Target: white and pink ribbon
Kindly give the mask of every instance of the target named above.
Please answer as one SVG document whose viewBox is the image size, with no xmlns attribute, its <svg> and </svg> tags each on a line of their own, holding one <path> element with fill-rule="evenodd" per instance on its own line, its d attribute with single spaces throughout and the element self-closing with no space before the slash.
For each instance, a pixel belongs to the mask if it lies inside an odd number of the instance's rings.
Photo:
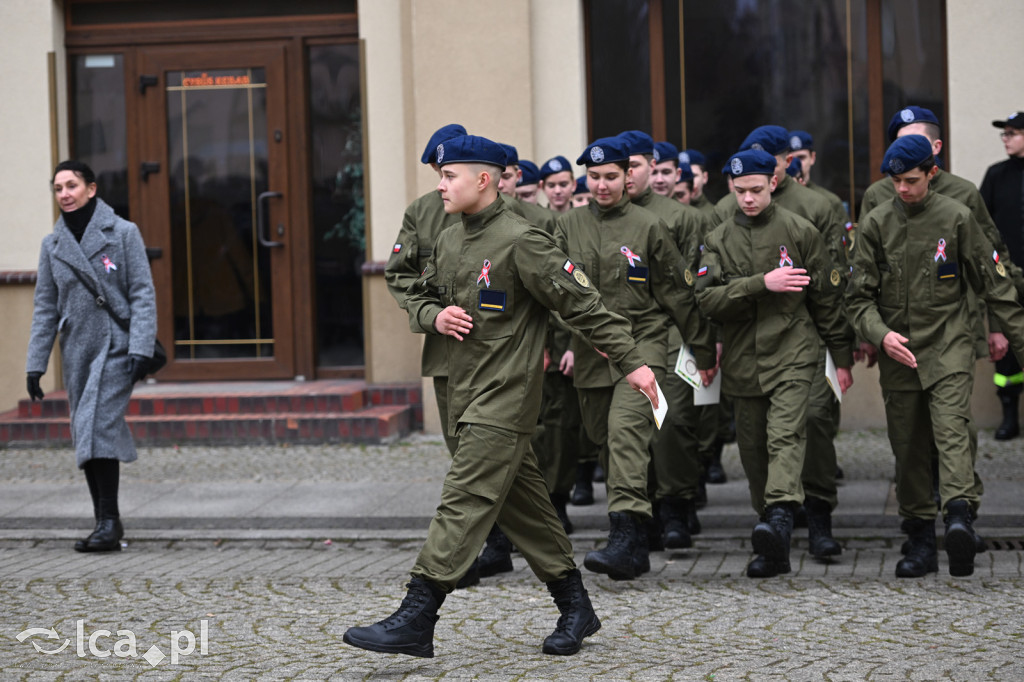
<svg viewBox="0 0 1024 682">
<path fill-rule="evenodd" d="M 947 258 L 945 251 L 946 245 L 945 239 L 941 238 L 938 241 L 936 253 L 933 260 L 937 263 L 940 258 L 945 262 Z"/>
<path fill-rule="evenodd" d="M 489 272 L 491 266 L 491 262 L 485 258 L 481 272 L 477 280 L 478 285 L 482 280 L 485 284 L 485 286 L 489 288 L 490 285 Z"/>
<path fill-rule="evenodd" d="M 788 255 L 787 247 L 785 245 L 781 245 L 779 250 L 780 256 L 779 267 L 790 266 L 791 268 L 794 264 L 792 260 Z"/>
<path fill-rule="evenodd" d="M 640 261 L 642 260 L 639 256 L 632 252 L 630 248 L 626 246 L 622 246 L 619 251 L 628 259 L 630 267 L 636 267 L 636 261 Z"/>
</svg>

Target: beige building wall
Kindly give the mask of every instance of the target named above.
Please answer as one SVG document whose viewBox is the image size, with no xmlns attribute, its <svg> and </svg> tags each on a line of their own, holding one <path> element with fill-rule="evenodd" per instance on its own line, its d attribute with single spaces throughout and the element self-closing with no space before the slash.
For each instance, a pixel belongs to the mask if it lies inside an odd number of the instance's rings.
<svg viewBox="0 0 1024 682">
<path fill-rule="evenodd" d="M 34 271 L 37 266 L 41 239 L 54 227 L 54 205 L 47 183 L 52 169 L 50 74 L 48 52 L 56 52 L 58 100 L 55 104 L 58 122 L 66 121 L 63 97 L 64 70 L 63 43 L 63 16 L 61 6 L 48 0 L 4 0 L 0 5 L 0 23 L 4 38 L 0 43 L 0 92 L 4 93 L 0 148 L 4 150 L 5 163 L 0 166 L 0 185 L 4 202 L 3 247 L 0 251 L 0 271 Z M 33 285 L 0 285 L 0 307 L 4 323 L 0 328 L 0 386 L 7 387 L 0 395 L 0 412 L 15 407 L 19 399 L 25 397 L 25 361 L 32 311 Z M 52 363 L 42 382 L 43 391 L 52 391 L 57 373 Z M 60 149 L 67 150 L 65 125 L 59 124 Z"/>
</svg>

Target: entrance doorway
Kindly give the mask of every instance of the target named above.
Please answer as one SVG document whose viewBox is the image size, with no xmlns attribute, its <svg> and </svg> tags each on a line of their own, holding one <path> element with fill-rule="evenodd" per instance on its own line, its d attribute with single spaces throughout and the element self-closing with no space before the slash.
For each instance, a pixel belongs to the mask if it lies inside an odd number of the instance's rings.
<svg viewBox="0 0 1024 682">
<path fill-rule="evenodd" d="M 291 349 L 292 304 L 288 217 L 288 147 L 284 84 L 284 46 L 147 48 L 139 50 L 139 86 L 146 131 L 140 138 L 140 191 L 143 224 L 165 244 L 152 266 L 162 330 L 172 330 L 172 360 L 165 373 L 170 378 L 202 378 L 210 369 L 203 366 L 216 363 L 218 373 L 248 378 L 287 378 L 295 375 Z"/>
</svg>

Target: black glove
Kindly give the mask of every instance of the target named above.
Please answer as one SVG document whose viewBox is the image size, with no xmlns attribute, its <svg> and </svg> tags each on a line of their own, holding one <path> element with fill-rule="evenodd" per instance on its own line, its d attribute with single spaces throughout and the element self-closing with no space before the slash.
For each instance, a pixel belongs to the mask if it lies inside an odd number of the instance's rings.
<svg viewBox="0 0 1024 682">
<path fill-rule="evenodd" d="M 44 394 L 40 386 L 40 379 L 43 373 L 37 372 L 29 372 L 27 375 L 27 390 L 31 400 L 41 400 L 44 398 Z"/>
<path fill-rule="evenodd" d="M 135 354 L 130 354 L 130 372 L 132 385 L 133 384 L 137 383 L 145 377 L 148 358 Z"/>
</svg>

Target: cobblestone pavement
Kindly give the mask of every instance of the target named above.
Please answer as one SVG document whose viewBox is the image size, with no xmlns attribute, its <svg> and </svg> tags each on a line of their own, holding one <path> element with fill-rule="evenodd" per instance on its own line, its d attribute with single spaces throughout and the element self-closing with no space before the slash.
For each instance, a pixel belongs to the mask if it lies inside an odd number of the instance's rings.
<svg viewBox="0 0 1024 682">
<path fill-rule="evenodd" d="M 29 530 L 0 538 L 0 679 L 223 679 L 742 680 L 933 680 L 1024 679 L 1024 554 L 1020 526 L 1000 528 L 971 578 L 950 578 L 942 555 L 939 573 L 918 581 L 893 577 L 901 537 L 895 527 L 842 529 L 843 556 L 829 565 L 807 557 L 804 533 L 797 531 L 791 575 L 756 582 L 742 575 L 749 554 L 749 516 L 737 525 L 704 532 L 690 551 L 652 554 L 652 572 L 630 583 L 583 573 L 604 626 L 574 658 L 544 657 L 539 646 L 558 618 L 553 603 L 517 555 L 513 571 L 451 595 L 442 607 L 433 660 L 382 655 L 351 648 L 340 641 L 345 628 L 377 621 L 396 609 L 424 532 L 421 528 L 305 529 L 151 531 L 134 533 L 124 552 L 102 557 L 71 552 L 67 528 Z M 208 482 L 311 480 L 371 483 L 396 478 L 438 488 L 448 460 L 438 439 L 420 436 L 391 447 L 158 448 L 142 451 L 138 463 L 123 468 L 125 486 L 153 481 Z M 0 450 L 0 480 L 9 484 L 82 483 L 68 450 Z M 892 461 L 883 433 L 845 432 L 836 443 L 848 482 L 888 477 Z M 1020 441 L 998 443 L 982 433 L 978 469 L 985 480 L 1024 484 L 1024 461 Z M 586 551 L 602 544 L 602 532 L 591 528 L 573 535 L 578 564 Z M 728 449 L 724 464 L 733 481 L 742 477 L 735 449 Z M 165 655 L 154 666 L 143 654 Z M 196 638 L 196 649 L 186 655 L 190 635 Z M 77 632 L 81 620 L 81 657 Z"/>
</svg>

